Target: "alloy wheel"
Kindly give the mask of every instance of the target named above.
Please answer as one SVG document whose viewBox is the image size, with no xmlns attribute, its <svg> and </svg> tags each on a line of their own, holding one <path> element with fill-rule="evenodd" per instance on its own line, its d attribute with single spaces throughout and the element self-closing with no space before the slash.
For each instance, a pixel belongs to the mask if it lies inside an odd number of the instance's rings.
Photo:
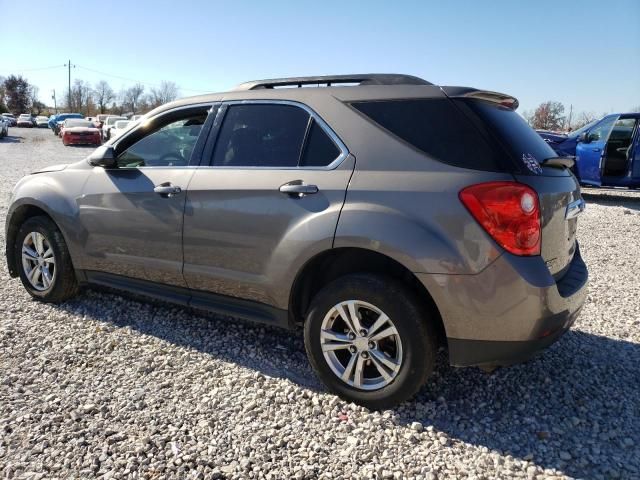
<svg viewBox="0 0 640 480">
<path fill-rule="evenodd" d="M 402 365 L 403 355 L 401 338 L 391 319 L 375 305 L 359 300 L 348 300 L 340 303 L 331 308 L 323 319 L 320 335 L 320 342 L 324 357 L 334 374 L 349 386 L 363 390 L 375 390 L 386 387 L 396 378 Z"/>
<path fill-rule="evenodd" d="M 39 291 L 46 291 L 53 285 L 56 275 L 56 262 L 54 253 L 51 245 L 45 236 L 39 232 L 31 232 L 25 236 L 22 246 L 22 262 L 23 270 L 27 279 L 33 288 Z"/>
</svg>

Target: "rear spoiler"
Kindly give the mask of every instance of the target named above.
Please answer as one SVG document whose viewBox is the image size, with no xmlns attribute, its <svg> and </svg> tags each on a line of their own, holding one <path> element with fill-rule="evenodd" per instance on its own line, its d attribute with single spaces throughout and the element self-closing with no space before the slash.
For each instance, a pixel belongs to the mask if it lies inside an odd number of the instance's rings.
<svg viewBox="0 0 640 480">
<path fill-rule="evenodd" d="M 566 156 L 562 157 L 554 157 L 548 158 L 539 163 L 544 166 L 560 168 L 565 168 L 570 169 L 575 163 L 575 157 L 571 156 Z"/>
<path fill-rule="evenodd" d="M 449 98 L 473 98 L 498 104 L 511 109 L 515 111 L 519 105 L 519 101 L 514 97 L 502 93 L 475 89 L 466 87 L 445 86 L 440 88 Z"/>
</svg>

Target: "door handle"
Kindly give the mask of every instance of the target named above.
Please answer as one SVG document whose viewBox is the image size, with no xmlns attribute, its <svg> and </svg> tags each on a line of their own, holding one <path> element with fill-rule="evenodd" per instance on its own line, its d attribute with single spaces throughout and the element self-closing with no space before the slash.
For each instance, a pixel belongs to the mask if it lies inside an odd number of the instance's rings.
<svg viewBox="0 0 640 480">
<path fill-rule="evenodd" d="M 279 187 L 279 192 L 292 196 L 301 198 L 306 195 L 313 194 L 317 193 L 319 190 L 317 186 L 315 185 L 304 184 L 301 180 L 297 180 L 285 184 Z"/>
<path fill-rule="evenodd" d="M 599 148 L 593 148 L 592 150 L 595 152 L 599 152 L 602 150 Z"/>
<path fill-rule="evenodd" d="M 154 192 L 159 194 L 162 196 L 170 197 L 177 194 L 181 193 L 181 187 L 172 185 L 169 181 L 161 184 L 154 187 Z"/>
</svg>

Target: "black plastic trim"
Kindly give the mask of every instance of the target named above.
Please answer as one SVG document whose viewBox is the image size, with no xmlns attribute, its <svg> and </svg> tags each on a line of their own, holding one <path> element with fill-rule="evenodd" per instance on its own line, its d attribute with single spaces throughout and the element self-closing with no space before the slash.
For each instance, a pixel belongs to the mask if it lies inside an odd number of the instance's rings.
<svg viewBox="0 0 640 480">
<path fill-rule="evenodd" d="M 225 315 L 253 322 L 262 323 L 291 329 L 288 312 L 266 304 L 238 298 L 220 295 L 208 292 L 192 290 L 184 287 L 160 284 L 143 280 L 102 272 L 86 270 L 82 271 L 87 283 L 111 288 L 122 292 L 167 302 L 220 315 Z"/>
</svg>

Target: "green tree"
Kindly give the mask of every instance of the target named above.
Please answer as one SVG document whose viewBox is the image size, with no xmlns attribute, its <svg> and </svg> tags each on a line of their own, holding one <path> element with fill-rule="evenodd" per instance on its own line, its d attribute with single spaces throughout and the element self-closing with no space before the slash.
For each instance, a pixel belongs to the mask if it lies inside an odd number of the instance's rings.
<svg viewBox="0 0 640 480">
<path fill-rule="evenodd" d="M 32 91 L 27 80 L 21 76 L 10 75 L 4 82 L 4 93 L 6 100 L 6 105 L 9 111 L 17 115 L 21 113 L 28 112 L 31 105 Z"/>
</svg>

